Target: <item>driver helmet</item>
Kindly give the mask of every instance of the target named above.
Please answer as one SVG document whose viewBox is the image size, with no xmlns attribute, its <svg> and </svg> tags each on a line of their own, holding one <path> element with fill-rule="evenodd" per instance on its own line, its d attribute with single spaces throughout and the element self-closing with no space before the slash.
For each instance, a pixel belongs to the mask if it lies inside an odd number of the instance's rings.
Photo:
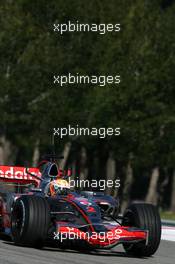
<svg viewBox="0 0 175 264">
<path fill-rule="evenodd" d="M 66 180 L 62 179 L 56 179 L 58 180 L 54 180 L 49 183 L 49 186 L 47 195 L 51 196 L 62 195 L 67 195 L 69 193 L 70 187 L 69 183 Z"/>
</svg>

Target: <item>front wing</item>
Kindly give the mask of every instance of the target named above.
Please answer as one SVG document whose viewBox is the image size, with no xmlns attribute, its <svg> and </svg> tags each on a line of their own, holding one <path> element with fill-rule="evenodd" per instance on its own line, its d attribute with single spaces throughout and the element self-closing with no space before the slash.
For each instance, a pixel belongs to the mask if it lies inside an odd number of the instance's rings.
<svg viewBox="0 0 175 264">
<path fill-rule="evenodd" d="M 89 232 L 85 232 L 76 227 L 64 226 L 60 226 L 58 223 L 57 227 L 57 231 L 54 234 L 54 239 L 59 241 L 60 242 L 64 242 L 70 240 L 84 241 L 88 243 L 91 247 L 98 248 L 111 248 L 119 244 L 124 243 L 136 243 L 142 241 L 146 242 L 147 244 L 148 238 L 148 232 L 147 230 L 143 230 L 130 227 L 120 226 L 118 226 L 106 232 L 97 232 L 93 231 Z"/>
</svg>

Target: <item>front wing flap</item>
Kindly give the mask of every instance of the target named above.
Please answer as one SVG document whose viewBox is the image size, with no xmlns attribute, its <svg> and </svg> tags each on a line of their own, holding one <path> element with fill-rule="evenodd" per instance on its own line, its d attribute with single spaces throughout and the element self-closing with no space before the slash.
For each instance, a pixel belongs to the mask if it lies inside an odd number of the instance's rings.
<svg viewBox="0 0 175 264">
<path fill-rule="evenodd" d="M 97 232 L 93 231 L 89 232 L 85 232 L 76 227 L 64 226 L 59 226 L 59 224 L 55 233 L 54 231 L 54 238 L 55 240 L 59 240 L 61 242 L 68 240 L 78 240 L 82 241 L 82 240 L 86 241 L 89 245 L 94 247 L 95 248 L 111 248 L 119 244 L 124 243 L 136 243 L 141 241 L 145 241 L 146 244 L 148 240 L 148 231 L 129 227 L 118 226 L 106 232 Z"/>
</svg>

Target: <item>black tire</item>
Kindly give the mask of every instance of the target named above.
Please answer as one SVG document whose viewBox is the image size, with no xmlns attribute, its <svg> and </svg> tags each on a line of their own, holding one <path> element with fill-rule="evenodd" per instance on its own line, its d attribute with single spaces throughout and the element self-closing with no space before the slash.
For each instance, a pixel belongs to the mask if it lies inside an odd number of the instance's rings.
<svg viewBox="0 0 175 264">
<path fill-rule="evenodd" d="M 44 198 L 37 196 L 24 195 L 17 199 L 12 209 L 11 220 L 12 239 L 15 244 L 25 246 L 41 248 L 46 240 L 50 217 L 49 207 L 47 202 Z"/>
<path fill-rule="evenodd" d="M 126 210 L 123 217 L 122 225 L 127 226 L 136 227 L 145 229 L 149 231 L 148 242 L 146 246 L 145 242 L 141 242 L 130 244 L 125 243 L 123 245 L 126 252 L 132 255 L 146 257 L 153 255 L 156 251 L 158 249 L 161 237 L 161 222 L 160 217 L 158 211 L 156 207 L 150 204 L 139 203 L 137 204 L 131 204 Z"/>
</svg>

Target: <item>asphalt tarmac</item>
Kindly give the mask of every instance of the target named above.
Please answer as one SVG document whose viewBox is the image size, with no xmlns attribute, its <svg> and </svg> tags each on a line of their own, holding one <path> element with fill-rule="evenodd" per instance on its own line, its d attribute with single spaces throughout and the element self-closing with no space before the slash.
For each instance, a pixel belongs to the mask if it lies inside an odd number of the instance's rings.
<svg viewBox="0 0 175 264">
<path fill-rule="evenodd" d="M 160 264 L 175 264 L 175 242 L 166 241 L 162 241 L 158 250 L 154 256 L 149 258 L 140 258 L 130 257 L 126 255 L 121 245 L 118 246 L 110 251 L 102 251 L 91 253 L 78 252 L 71 250 L 61 250 L 56 248 L 52 248 L 46 247 L 42 249 L 37 249 L 21 247 L 16 246 L 11 242 L 0 239 L 0 264 L 47 264 L 69 264 L 67 263 L 76 264 L 80 263 L 83 264 L 98 264 L 111 264 L 115 263 L 124 264 Z"/>
</svg>

